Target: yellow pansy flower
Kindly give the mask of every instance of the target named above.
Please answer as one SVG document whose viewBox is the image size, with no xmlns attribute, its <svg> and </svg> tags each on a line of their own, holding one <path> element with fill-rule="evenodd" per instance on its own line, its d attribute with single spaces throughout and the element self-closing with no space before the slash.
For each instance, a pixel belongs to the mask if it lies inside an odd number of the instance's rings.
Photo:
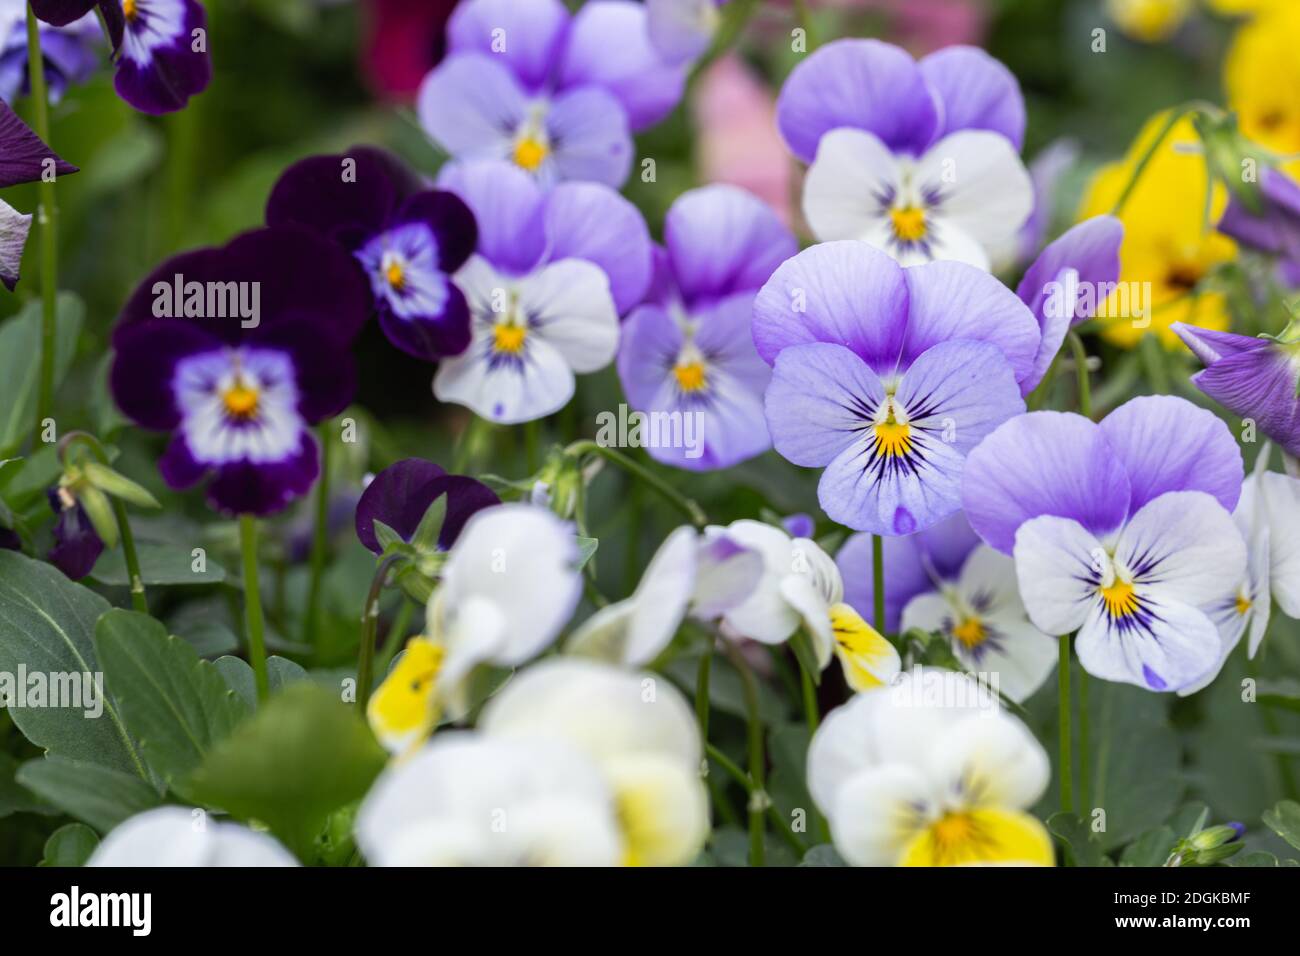
<svg viewBox="0 0 1300 956">
<path fill-rule="evenodd" d="M 1096 312 L 1104 338 L 1122 347 L 1134 347 L 1147 332 L 1156 332 L 1165 348 L 1178 348 L 1179 340 L 1169 327 L 1178 322 L 1224 331 L 1230 324 L 1225 295 L 1197 288 L 1213 267 L 1236 257 L 1235 243 L 1206 226 L 1206 192 L 1212 186 L 1203 156 L 1196 152 L 1200 142 L 1190 118 L 1183 118 L 1165 137 L 1119 215 L 1124 227 L 1119 286 Z M 1167 122 L 1168 114 L 1158 114 L 1148 121 L 1123 160 L 1102 168 L 1091 182 L 1078 214 L 1081 220 L 1110 212 L 1130 181 L 1139 162 Z M 1217 222 L 1228 202 L 1225 188 L 1217 181 L 1212 187 L 1208 222 Z"/>
<path fill-rule="evenodd" d="M 1171 36 L 1186 19 L 1194 8 L 1193 0 L 1106 0 L 1105 6 L 1107 13 L 1126 35 L 1147 43 L 1161 42 Z"/>
<path fill-rule="evenodd" d="M 1237 15 L 1248 16 L 1258 14 L 1270 9 L 1287 4 L 1292 0 L 1206 0 L 1208 7 L 1216 12 L 1227 15 Z"/>
<path fill-rule="evenodd" d="M 1238 114 L 1240 127 L 1246 137 L 1280 154 L 1289 156 L 1300 152 L 1300 60 L 1295 53 L 1300 41 L 1300 3 L 1286 2 L 1268 6 L 1237 32 L 1225 60 L 1224 78 L 1229 108 Z M 1300 174 L 1300 164 L 1292 162 L 1285 167 L 1293 176 Z"/>
<path fill-rule="evenodd" d="M 370 699 L 367 708 L 367 718 L 376 737 L 384 747 L 394 754 L 406 753 L 422 744 L 435 729 L 442 716 L 442 708 L 437 688 L 437 680 L 445 654 L 442 644 L 425 638 L 411 638 L 386 678 Z"/>
</svg>

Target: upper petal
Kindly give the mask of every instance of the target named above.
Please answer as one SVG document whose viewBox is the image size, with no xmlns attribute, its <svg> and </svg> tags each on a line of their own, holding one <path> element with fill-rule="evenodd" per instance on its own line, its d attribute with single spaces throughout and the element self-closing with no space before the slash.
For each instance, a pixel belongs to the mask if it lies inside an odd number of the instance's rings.
<svg viewBox="0 0 1300 956">
<path fill-rule="evenodd" d="M 474 52 L 499 58 L 528 89 L 538 89 L 551 77 L 570 18 L 565 6 L 558 0 L 470 0 L 458 5 L 447 22 L 447 46 L 449 53 L 457 54 Z"/>
<path fill-rule="evenodd" d="M 439 175 L 439 185 L 460 197 L 472 211 L 477 225 L 478 252 L 494 266 L 507 272 L 520 273 L 531 269 L 542 256 L 546 243 L 546 232 L 543 222 L 544 205 L 542 192 L 533 177 L 512 163 L 498 162 L 448 164 Z"/>
<path fill-rule="evenodd" d="M 938 50 L 921 59 L 918 65 L 922 75 L 943 105 L 940 114 L 942 122 L 936 137 L 964 129 L 988 130 L 1001 135 L 1011 142 L 1017 152 L 1022 148 L 1026 120 L 1024 101 L 1016 78 L 1004 64 L 977 47 L 957 45 Z"/>
<path fill-rule="evenodd" d="M 598 183 L 565 183 L 556 187 L 545 199 L 543 217 L 547 247 L 546 260 L 552 262 L 567 258 L 583 259 L 595 264 L 605 273 L 619 314 L 625 313 L 642 300 L 649 286 L 653 270 L 653 249 L 644 219 L 635 206 L 611 188 Z"/>
<path fill-rule="evenodd" d="M 493 56 L 479 53 L 450 55 L 424 78 L 418 94 L 416 108 L 421 125 L 429 136 L 453 156 L 474 159 L 493 159 L 507 157 L 516 130 L 528 114 L 528 96 L 505 65 Z"/>
</svg>

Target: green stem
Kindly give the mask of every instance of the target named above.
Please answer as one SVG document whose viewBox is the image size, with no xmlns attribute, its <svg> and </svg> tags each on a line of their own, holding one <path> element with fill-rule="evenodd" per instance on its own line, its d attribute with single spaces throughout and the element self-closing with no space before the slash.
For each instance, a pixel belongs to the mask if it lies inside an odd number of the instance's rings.
<svg viewBox="0 0 1300 956">
<path fill-rule="evenodd" d="M 883 536 L 872 534 L 873 578 L 874 627 L 879 634 L 884 636 L 886 629 L 883 542 Z"/>
<path fill-rule="evenodd" d="M 525 444 L 526 468 L 529 475 L 535 474 L 540 466 L 539 457 L 540 435 L 540 421 L 535 419 L 524 423 L 523 427 Z"/>
<path fill-rule="evenodd" d="M 706 751 L 708 758 L 714 761 L 736 781 L 749 796 L 751 803 L 753 803 L 755 791 L 749 775 L 716 746 L 711 744 L 706 744 Z M 768 801 L 767 811 L 778 831 L 788 842 L 797 855 L 801 856 L 807 849 L 803 842 L 797 837 L 777 808 Z M 715 789 L 715 794 L 720 793 Z"/>
<path fill-rule="evenodd" d="M 1078 683 L 1079 749 L 1079 782 L 1081 805 L 1086 812 L 1091 806 L 1092 794 L 1091 780 L 1090 753 L 1089 703 L 1088 699 L 1089 679 L 1086 671 L 1081 666 Z"/>
<path fill-rule="evenodd" d="M 1080 414 L 1087 418 L 1092 418 L 1092 405 L 1087 353 L 1081 337 L 1073 331 L 1069 335 L 1069 341 L 1073 354 L 1076 369 L 1078 406 Z"/>
<path fill-rule="evenodd" d="M 374 673 L 381 675 L 386 675 L 393 659 L 404 644 L 416 606 L 409 598 L 404 598 L 395 619 L 388 632 L 384 642 L 382 652 L 377 655 L 374 666 Z"/>
<path fill-rule="evenodd" d="M 733 664 L 741 676 L 747 719 L 748 754 L 750 790 L 748 805 L 750 848 L 750 865 L 758 867 L 765 866 L 765 838 L 764 817 L 770 803 L 765 786 L 765 752 L 762 727 L 759 710 L 759 700 L 757 680 L 752 670 L 739 651 L 729 642 L 723 643 Z"/>
<path fill-rule="evenodd" d="M 265 701 L 269 695 L 265 641 L 265 623 L 261 600 L 257 543 L 257 529 L 256 518 L 248 513 L 239 516 L 239 527 L 244 581 L 245 617 L 250 663 L 254 671 L 258 700 Z"/>
<path fill-rule="evenodd" d="M 39 194 L 38 221 L 41 225 L 41 257 L 42 323 L 38 389 L 33 446 L 39 444 L 44 421 L 52 412 L 57 321 L 57 288 L 58 268 L 57 245 L 57 209 L 54 180 L 42 175 L 38 188 Z M 27 13 L 28 66 L 33 106 L 33 130 L 46 145 L 50 146 L 49 114 L 43 55 L 41 50 L 38 21 L 29 3 Z"/>
<path fill-rule="evenodd" d="M 390 554 L 380 561 L 372 578 L 361 618 L 362 630 L 358 654 L 357 675 L 357 710 L 364 720 L 373 682 L 375 647 L 380 598 L 388 580 L 389 572 L 394 563 L 401 558 L 397 555 Z"/>
<path fill-rule="evenodd" d="M 1070 635 L 1064 634 L 1058 638 L 1058 713 L 1059 735 L 1060 801 L 1062 812 L 1072 813 L 1074 805 L 1073 796 L 1073 782 L 1070 693 Z"/>
<path fill-rule="evenodd" d="M 1051 388 L 1054 382 L 1061 352 L 1058 348 L 1044 376 L 1036 388 L 1031 392 L 1026 401 L 1027 407 L 1029 411 L 1039 410 L 1050 396 Z"/>
<path fill-rule="evenodd" d="M 306 609 L 303 618 L 302 644 L 315 647 L 315 637 L 319 632 L 319 616 L 320 596 L 329 543 L 328 525 L 329 509 L 331 442 L 331 427 L 328 421 L 320 425 L 318 434 L 321 447 L 320 476 L 317 484 L 315 506 L 315 521 L 310 556 L 310 579 Z"/>
<path fill-rule="evenodd" d="M 1154 139 L 1138 161 L 1128 182 L 1113 207 L 1110 214 L 1118 217 L 1134 191 L 1143 174 L 1164 141 L 1183 117 L 1193 110 L 1187 106 L 1182 106 L 1171 111 Z"/>
<path fill-rule="evenodd" d="M 1148 382 L 1156 394 L 1167 394 L 1170 390 L 1170 384 L 1168 372 L 1165 362 L 1165 352 L 1157 334 L 1150 333 L 1143 336 L 1140 341 L 1139 347 Z"/>
<path fill-rule="evenodd" d="M 615 449 L 603 446 L 592 440 L 580 440 L 569 445 L 564 452 L 571 457 L 578 457 L 589 454 L 600 456 L 623 470 L 637 480 L 645 484 L 680 511 L 698 528 L 703 528 L 708 520 L 702 508 L 693 500 L 684 496 L 662 479 L 629 457 Z"/>
<path fill-rule="evenodd" d="M 712 639 L 701 658 L 697 669 L 695 695 L 695 711 L 702 739 L 707 746 L 708 741 L 710 714 L 709 689 L 712 655 Z"/>
<path fill-rule="evenodd" d="M 801 681 L 801 690 L 806 722 L 810 738 L 816 734 L 820 721 L 820 714 L 813 677 L 800 659 L 799 666 Z M 811 810 L 811 822 L 820 842 L 830 842 L 830 835 L 828 825 L 825 819 L 814 806 Z"/>
</svg>

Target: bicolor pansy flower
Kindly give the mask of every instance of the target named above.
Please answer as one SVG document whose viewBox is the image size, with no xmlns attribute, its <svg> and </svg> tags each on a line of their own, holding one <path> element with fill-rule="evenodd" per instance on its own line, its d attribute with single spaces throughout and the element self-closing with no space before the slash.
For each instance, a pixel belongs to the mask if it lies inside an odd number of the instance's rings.
<svg viewBox="0 0 1300 956">
<path fill-rule="evenodd" d="M 355 830 L 358 845 L 370 866 L 615 866 L 624 852 L 613 800 L 600 768 L 574 745 L 559 740 L 520 739 L 453 730 L 442 735 L 404 761 L 394 762 L 378 779 L 358 808 Z"/>
<path fill-rule="evenodd" d="M 168 806 L 144 811 L 128 818 L 110 830 L 84 865 L 91 867 L 294 867 L 301 865 L 291 852 L 269 834 L 232 822 L 208 820 L 201 826 L 196 826 L 194 811 L 186 807 Z"/>
<path fill-rule="evenodd" d="M 205 90 L 212 76 L 204 7 L 194 0 L 34 0 L 31 5 L 38 18 L 53 25 L 64 26 L 73 23 L 98 8 L 103 15 L 117 59 L 115 86 L 118 95 L 134 108 L 152 114 L 162 114 L 183 109 L 190 98 Z"/>
<path fill-rule="evenodd" d="M 1033 387 L 1041 334 L 1035 317 L 1021 300 L 990 275 L 961 262 L 939 262 L 907 268 L 865 243 L 839 240 L 808 248 L 780 266 L 754 300 L 753 337 L 760 355 L 775 367 L 765 398 L 766 419 L 777 452 L 799 466 L 825 468 L 817 490 L 822 509 L 834 520 L 853 529 L 888 535 L 906 535 L 928 527 L 959 510 L 961 472 L 966 455 L 995 427 L 1025 408 L 1022 396 Z"/>
<path fill-rule="evenodd" d="M 57 175 L 75 174 L 78 169 L 60 158 L 18 117 L 6 103 L 0 102 L 0 188 L 39 180 L 49 167 Z M 31 215 L 21 213 L 0 199 L 0 281 L 12 292 L 18 282 L 22 257 L 31 222 Z"/>
<path fill-rule="evenodd" d="M 447 26 L 447 57 L 423 80 L 416 110 L 428 136 L 458 160 L 504 159 L 548 185 L 567 180 L 591 180 L 619 188 L 627 178 L 633 154 L 631 134 L 660 121 L 680 100 L 684 85 L 685 67 L 663 62 L 650 42 L 644 5 L 623 0 L 594 0 L 571 16 L 561 0 L 470 0 L 459 5 Z"/>
<path fill-rule="evenodd" d="M 1058 650 L 1056 641 L 1031 624 L 1019 595 L 1014 560 L 982 544 L 969 554 L 956 576 L 940 583 L 936 589 L 914 596 L 902 610 L 900 627 L 905 631 L 912 628 L 941 633 L 948 638 L 955 656 L 967 669 L 993 683 L 1010 701 L 1024 701 L 1044 683 L 1056 663 Z"/>
<path fill-rule="evenodd" d="M 818 666 L 824 670 L 834 655 L 839 659 L 847 684 L 855 691 L 873 690 L 887 685 L 898 673 L 902 663 L 896 649 L 844 601 L 844 586 L 838 567 L 812 539 L 793 538 L 780 528 L 753 520 L 739 520 L 724 528 L 709 529 L 715 535 L 724 533 L 735 543 L 761 555 L 764 569 L 750 595 L 724 613 L 720 630 L 725 638 L 744 638 L 770 645 L 783 644 L 802 628 L 809 638 Z"/>
<path fill-rule="evenodd" d="M 693 471 L 726 468 L 766 451 L 770 445 L 761 399 L 772 373 L 754 349 L 750 328 L 754 295 L 779 264 L 797 252 L 796 240 L 762 201 L 734 186 L 716 185 L 686 192 L 673 203 L 665 218 L 665 249 L 657 258 L 657 272 L 649 300 L 632 312 L 625 323 L 618 359 L 620 381 L 633 409 L 685 423 L 691 415 L 700 441 L 694 443 L 665 441 L 652 443 L 646 450 L 657 460 Z"/>
<path fill-rule="evenodd" d="M 1095 676 L 1159 691 L 1175 691 L 1199 682 L 1219 661 L 1220 636 L 1212 615 L 1226 601 L 1236 598 L 1246 573 L 1246 545 L 1231 516 L 1241 493 L 1243 465 L 1235 440 L 1219 418 L 1181 398 L 1150 396 L 1130 400 L 1097 424 L 1072 413 L 1036 412 L 1014 418 L 991 433 L 969 457 L 963 482 L 963 504 L 972 526 L 990 546 L 1014 556 L 1021 597 L 1032 623 L 1051 636 L 1077 632 L 1075 648 L 1082 666 Z"/>
<path fill-rule="evenodd" d="M 570 744 L 582 751 L 599 769 L 610 791 L 622 845 L 621 864 L 629 866 L 683 866 L 695 861 L 709 832 L 709 800 L 700 772 L 703 753 L 699 729 L 689 703 L 671 683 L 648 673 L 630 672 L 603 662 L 561 657 L 537 663 L 515 677 L 486 705 L 478 728 L 492 738 Z"/>
<path fill-rule="evenodd" d="M 300 225 L 333 239 L 354 255 L 368 279 L 381 329 L 392 344 L 413 357 L 429 361 L 463 352 L 470 342 L 469 314 L 465 297 L 450 277 L 473 253 L 478 235 L 473 215 L 459 198 L 448 192 L 422 188 L 420 180 L 389 153 L 361 146 L 345 154 L 309 157 L 288 168 L 273 187 L 265 216 L 269 225 Z"/>
<path fill-rule="evenodd" d="M 165 481 L 174 489 L 187 489 L 208 478 L 207 501 L 222 513 L 265 515 L 279 510 L 311 487 L 319 471 L 318 448 L 310 426 L 343 411 L 353 396 L 356 381 L 350 347 L 369 311 L 364 280 L 345 252 L 329 241 L 298 228 L 282 227 L 248 231 L 224 247 L 195 250 L 170 258 L 144 280 L 128 300 L 113 335 L 114 357 L 110 373 L 111 391 L 120 409 L 138 426 L 172 434 L 159 466 Z"/>
<path fill-rule="evenodd" d="M 1054 852 L 1045 826 L 1026 811 L 1041 797 L 1049 782 L 1050 768 L 1044 749 L 1020 721 L 998 709 L 996 696 L 971 677 L 954 672 L 919 669 L 905 673 L 886 691 L 858 696 L 831 712 L 814 735 L 807 756 L 807 781 L 810 794 L 829 822 L 835 848 L 848 863 L 859 866 L 1054 865 Z"/>
<path fill-rule="evenodd" d="M 804 186 L 803 211 L 810 228 L 819 240 L 854 239 L 865 241 L 907 265 L 942 259 L 959 260 L 987 270 L 1015 257 L 1020 229 L 1033 211 L 1035 191 L 1019 156 L 1025 125 L 1024 99 L 1010 70 L 981 50 L 962 46 L 946 47 L 917 62 L 903 49 L 877 40 L 845 39 L 826 44 L 796 66 L 782 88 L 778 104 L 778 125 L 791 151 L 810 166 Z"/>
<path fill-rule="evenodd" d="M 59 103 L 70 86 L 85 83 L 100 63 L 103 32 L 96 14 L 89 12 L 64 26 L 58 27 L 43 23 L 38 28 L 48 97 L 51 104 Z M 12 104 L 17 97 L 30 93 L 27 38 L 25 22 L 27 3 L 23 0 L 0 0 L 0 99 Z"/>
<path fill-rule="evenodd" d="M 1252 337 L 1180 324 L 1173 325 L 1172 330 L 1206 367 L 1192 376 L 1192 381 L 1199 390 L 1236 415 L 1255 423 L 1259 430 L 1279 444 L 1288 455 L 1300 457 L 1300 337 L 1284 334 L 1280 338 Z"/>
<path fill-rule="evenodd" d="M 632 596 L 599 609 L 578 628 L 566 643 L 566 652 L 634 666 L 647 665 L 668 647 L 688 614 L 695 619 L 712 623 L 749 596 L 763 571 L 761 555 L 723 533 L 702 534 L 685 525 L 670 533 L 651 560 Z"/>
<path fill-rule="evenodd" d="M 473 211 L 479 227 L 478 250 L 454 276 L 469 302 L 472 341 L 463 353 L 442 361 L 432 387 L 438 400 L 463 404 L 490 421 L 511 424 L 537 419 L 563 408 L 575 391 L 575 375 L 603 369 L 616 357 L 620 315 L 642 300 L 651 279 L 652 249 L 645 223 L 637 209 L 608 187 L 595 183 L 564 183 L 545 194 L 528 174 L 504 162 L 458 164 L 445 171 L 440 184 L 460 196 Z"/>
</svg>

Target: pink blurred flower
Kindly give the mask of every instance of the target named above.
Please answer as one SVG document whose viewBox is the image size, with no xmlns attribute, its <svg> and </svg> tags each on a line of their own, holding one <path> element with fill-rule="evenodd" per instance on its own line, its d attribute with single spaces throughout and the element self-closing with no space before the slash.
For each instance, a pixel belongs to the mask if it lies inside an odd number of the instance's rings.
<svg viewBox="0 0 1300 956">
<path fill-rule="evenodd" d="M 363 0 L 366 35 L 362 52 L 362 69 L 369 84 L 376 93 L 386 98 L 406 101 L 413 100 L 423 78 L 443 57 L 446 20 L 456 5 L 454 0 Z"/>
</svg>

